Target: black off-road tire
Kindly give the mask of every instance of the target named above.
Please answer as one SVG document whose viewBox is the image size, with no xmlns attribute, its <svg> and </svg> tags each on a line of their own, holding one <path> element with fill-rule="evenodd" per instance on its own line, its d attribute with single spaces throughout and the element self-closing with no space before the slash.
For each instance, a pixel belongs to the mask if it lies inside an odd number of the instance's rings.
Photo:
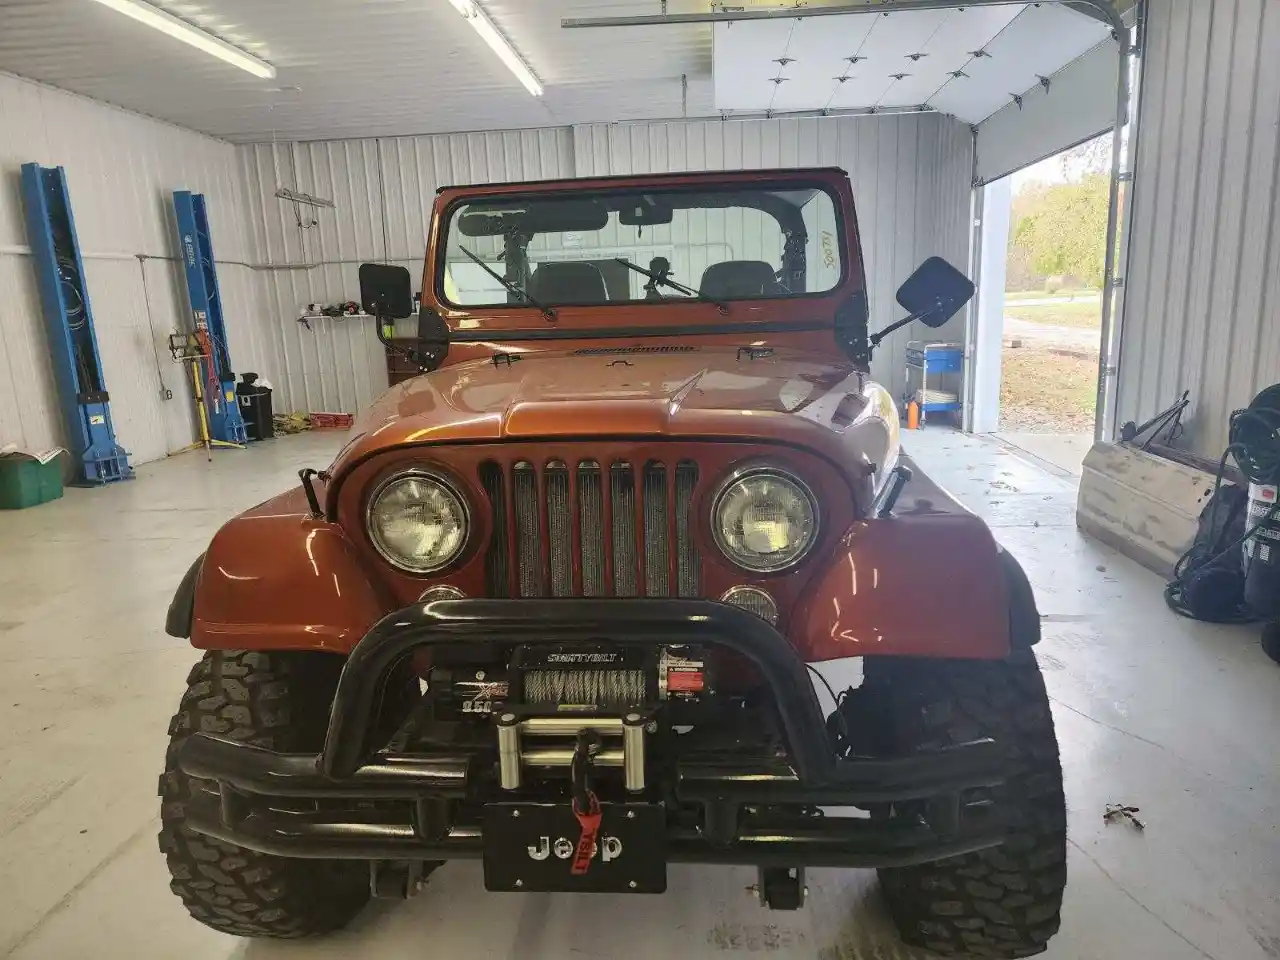
<svg viewBox="0 0 1280 960">
<path fill-rule="evenodd" d="M 1066 875 L 1066 815 L 1058 748 L 1047 694 L 1034 655 L 1026 649 L 1001 662 L 867 659 L 866 680 L 892 707 L 891 734 L 897 749 L 934 748 L 987 736 L 1004 745 L 1010 773 L 1004 785 L 988 792 L 1008 831 L 1001 847 L 923 865 L 879 870 L 882 890 L 902 940 L 940 954 L 988 958 L 1023 958 L 1041 953 L 1058 929 Z"/>
<path fill-rule="evenodd" d="M 1280 620 L 1264 625 L 1261 636 L 1261 646 L 1265 653 L 1276 662 L 1280 664 Z"/>
<path fill-rule="evenodd" d="M 360 912 L 370 897 L 370 872 L 367 862 L 292 859 L 266 855 L 197 834 L 185 826 L 185 803 L 199 790 L 217 790 L 214 783 L 187 777 L 176 766 L 177 751 L 186 737 L 196 732 L 209 733 L 285 752 L 317 752 L 322 745 L 329 709 L 343 661 L 334 655 L 315 653 L 212 651 L 193 667 L 178 712 L 171 721 L 165 771 L 160 780 L 162 824 L 158 843 L 168 862 L 172 889 L 195 919 L 217 930 L 243 937 L 299 938 L 341 929 Z"/>
</svg>

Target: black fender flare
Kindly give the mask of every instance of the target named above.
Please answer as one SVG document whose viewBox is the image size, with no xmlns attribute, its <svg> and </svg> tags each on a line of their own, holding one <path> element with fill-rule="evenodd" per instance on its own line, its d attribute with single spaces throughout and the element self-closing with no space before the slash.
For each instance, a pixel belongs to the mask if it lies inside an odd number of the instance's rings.
<svg viewBox="0 0 1280 960">
<path fill-rule="evenodd" d="M 206 554 L 202 553 L 192 564 L 182 579 L 168 608 L 165 623 L 165 630 L 168 635 L 182 639 L 190 639 L 193 622 L 195 594 Z"/>
<path fill-rule="evenodd" d="M 1030 582 L 1020 563 L 1002 545 L 997 551 L 1009 598 L 1009 641 L 1012 650 L 1026 649 L 1038 644 L 1041 638 L 1041 619 Z"/>
</svg>

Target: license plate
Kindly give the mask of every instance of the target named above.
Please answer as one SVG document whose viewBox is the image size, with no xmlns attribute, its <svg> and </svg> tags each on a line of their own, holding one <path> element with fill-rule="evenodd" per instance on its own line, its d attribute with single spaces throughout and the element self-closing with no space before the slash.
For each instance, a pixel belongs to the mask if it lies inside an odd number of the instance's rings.
<svg viewBox="0 0 1280 960">
<path fill-rule="evenodd" d="M 483 855 L 485 886 L 489 891 L 501 891 L 663 893 L 666 888 L 666 820 L 664 807 L 657 804 L 601 804 L 602 818 L 595 853 L 585 874 L 571 874 L 572 856 L 582 830 L 569 804 L 486 804 L 483 822 Z"/>
</svg>

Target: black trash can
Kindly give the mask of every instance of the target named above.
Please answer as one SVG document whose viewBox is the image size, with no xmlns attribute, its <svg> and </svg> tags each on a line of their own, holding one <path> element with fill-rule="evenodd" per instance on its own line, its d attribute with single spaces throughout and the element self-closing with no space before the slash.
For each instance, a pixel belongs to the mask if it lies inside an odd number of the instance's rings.
<svg viewBox="0 0 1280 960">
<path fill-rule="evenodd" d="M 236 393 L 241 415 L 245 425 L 249 441 L 259 441 L 274 438 L 274 430 L 271 393 L 271 389 L 257 384 L 258 374 L 248 372 L 243 374 L 241 380 L 236 386 Z"/>
</svg>

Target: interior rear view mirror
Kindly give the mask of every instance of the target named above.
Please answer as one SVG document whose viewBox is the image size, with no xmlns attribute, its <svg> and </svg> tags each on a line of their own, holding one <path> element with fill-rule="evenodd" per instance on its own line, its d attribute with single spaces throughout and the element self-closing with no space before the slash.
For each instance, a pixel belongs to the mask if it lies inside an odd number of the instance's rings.
<svg viewBox="0 0 1280 960">
<path fill-rule="evenodd" d="M 383 264 L 365 263 L 359 267 L 359 283 L 362 309 L 367 313 L 382 318 L 400 319 L 411 316 L 413 312 L 412 283 L 408 270 L 402 267 Z"/>
<path fill-rule="evenodd" d="M 969 278 L 941 257 L 930 257 L 902 284 L 897 293 L 897 302 L 912 315 L 930 327 L 935 328 L 942 326 L 972 299 L 976 288 Z"/>
<path fill-rule="evenodd" d="M 619 221 L 622 225 L 640 227 L 672 224 L 674 215 L 673 207 L 661 197 L 657 200 L 642 195 L 634 201 L 619 208 Z"/>
<path fill-rule="evenodd" d="M 464 236 L 471 238 L 502 236 L 509 229 L 508 224 L 518 224 L 525 211 L 482 212 L 464 213 L 457 218 L 457 230 Z"/>
</svg>

